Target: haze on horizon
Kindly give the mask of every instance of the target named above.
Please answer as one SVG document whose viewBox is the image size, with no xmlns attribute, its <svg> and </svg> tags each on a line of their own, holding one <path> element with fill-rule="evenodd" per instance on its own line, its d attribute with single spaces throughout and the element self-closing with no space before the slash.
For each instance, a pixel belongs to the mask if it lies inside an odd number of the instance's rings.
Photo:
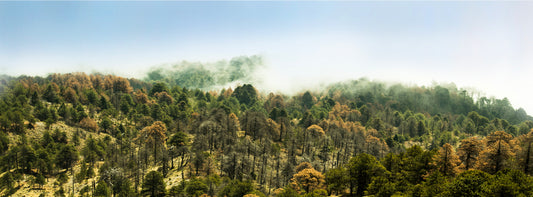
<svg viewBox="0 0 533 197">
<path fill-rule="evenodd" d="M 286 92 L 327 82 L 366 77 L 379 80 L 401 82 L 409 84 L 428 85 L 434 82 L 455 83 L 459 87 L 474 87 L 489 96 L 500 98 L 507 97 L 515 108 L 523 107 L 530 115 L 533 111 L 532 94 L 529 90 L 533 85 L 533 37 L 533 2 L 348 2 L 171 2 L 38 2 L 0 2 L 0 74 L 17 75 L 44 75 L 55 72 L 96 71 L 141 78 L 151 67 L 185 61 L 213 62 L 243 55 L 262 55 L 267 69 L 261 73 L 265 80 L 265 88 Z"/>
</svg>

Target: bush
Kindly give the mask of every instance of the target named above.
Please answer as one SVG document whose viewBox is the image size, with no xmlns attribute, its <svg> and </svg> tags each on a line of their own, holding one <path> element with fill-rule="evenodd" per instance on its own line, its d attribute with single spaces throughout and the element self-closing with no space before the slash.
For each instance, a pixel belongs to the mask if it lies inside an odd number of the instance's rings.
<svg viewBox="0 0 533 197">
<path fill-rule="evenodd" d="M 58 185 L 62 185 L 68 181 L 68 175 L 67 177 L 66 173 L 60 173 L 62 174 L 58 174 L 60 175 L 58 176 L 55 184 Z"/>
</svg>

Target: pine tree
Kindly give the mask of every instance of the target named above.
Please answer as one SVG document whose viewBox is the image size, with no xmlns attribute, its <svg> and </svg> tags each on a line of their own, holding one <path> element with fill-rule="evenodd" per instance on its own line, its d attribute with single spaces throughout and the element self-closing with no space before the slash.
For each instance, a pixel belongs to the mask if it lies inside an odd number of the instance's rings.
<svg viewBox="0 0 533 197">
<path fill-rule="evenodd" d="M 439 171 L 445 176 L 455 176 L 458 172 L 458 165 L 460 162 L 459 158 L 455 153 L 452 146 L 446 142 L 439 150 L 438 154 L 434 158 L 437 169 Z"/>
<path fill-rule="evenodd" d="M 150 171 L 145 177 L 145 178 L 142 185 L 141 195 L 143 196 L 160 197 L 164 197 L 166 193 L 166 185 L 163 179 L 163 175 L 160 173 L 156 171 Z"/>
<path fill-rule="evenodd" d="M 350 160 L 346 167 L 348 172 L 350 186 L 349 187 L 351 196 L 355 190 L 357 196 L 362 196 L 367 187 L 370 183 L 373 176 L 379 176 L 385 172 L 386 170 L 376 158 L 371 155 L 365 153 L 361 153 L 354 157 L 350 159 Z"/>
<path fill-rule="evenodd" d="M 484 140 L 486 144 L 485 149 L 482 150 L 480 154 L 480 159 L 478 163 L 478 168 L 486 172 L 493 174 L 503 169 L 509 165 L 508 160 L 512 158 L 515 154 L 514 150 L 515 146 L 515 143 L 511 135 L 506 133 L 503 131 L 496 131 L 487 136 Z"/>
<path fill-rule="evenodd" d="M 460 168 L 464 170 L 468 170 L 472 168 L 477 165 L 478 156 L 481 151 L 482 147 L 481 146 L 481 141 L 476 137 L 469 137 L 471 138 L 464 139 L 462 140 L 457 152 L 458 155 L 461 160 L 462 164 L 461 164 Z"/>
<path fill-rule="evenodd" d="M 147 145 L 151 145 L 153 153 L 154 163 L 155 165 L 157 161 L 157 152 L 159 151 L 158 147 L 162 149 L 162 148 L 166 148 L 165 145 L 166 135 L 167 129 L 164 123 L 160 121 L 156 121 L 150 126 L 145 127 L 139 134 L 139 135 L 136 139 L 141 141 L 142 143 L 146 143 Z"/>
</svg>

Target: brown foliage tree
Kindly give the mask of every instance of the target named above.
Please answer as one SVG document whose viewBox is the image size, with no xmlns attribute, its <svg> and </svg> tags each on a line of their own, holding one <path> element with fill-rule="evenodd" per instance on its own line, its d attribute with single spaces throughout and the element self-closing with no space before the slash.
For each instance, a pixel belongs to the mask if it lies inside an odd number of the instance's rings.
<svg viewBox="0 0 533 197">
<path fill-rule="evenodd" d="M 101 75 L 92 75 L 91 74 L 90 79 L 95 90 L 96 88 L 96 90 L 100 90 L 104 87 L 103 83 L 103 80 Z"/>
<path fill-rule="evenodd" d="M 282 96 L 280 95 L 275 95 L 274 93 L 270 93 L 267 98 L 265 104 L 264 102 L 264 107 L 267 111 L 271 111 L 274 107 L 275 108 L 281 109 L 285 107 L 284 100 Z"/>
<path fill-rule="evenodd" d="M 303 162 L 301 163 L 295 168 L 296 172 L 299 172 L 305 169 L 314 169 L 312 165 L 308 162 Z"/>
<path fill-rule="evenodd" d="M 478 169 L 482 170 L 489 173 L 495 173 L 501 170 L 509 165 L 508 160 L 512 158 L 515 154 L 515 143 L 512 136 L 503 131 L 496 131 L 488 135 L 484 140 L 486 145 L 480 154 L 480 159 L 478 162 Z"/>
<path fill-rule="evenodd" d="M 267 130 L 268 134 L 271 139 L 278 139 L 278 138 L 280 135 L 280 125 L 278 124 L 273 120 L 269 118 L 268 117 L 266 127 L 267 125 Z"/>
<path fill-rule="evenodd" d="M 159 92 L 154 94 L 155 97 L 158 98 L 158 102 L 161 103 L 165 103 L 169 105 L 173 103 L 174 99 L 166 92 L 165 91 L 163 92 Z"/>
<path fill-rule="evenodd" d="M 131 93 L 133 89 L 130 85 L 129 81 L 126 78 L 118 77 L 115 76 L 112 80 L 112 86 L 114 91 L 117 92 L 127 93 Z"/>
<path fill-rule="evenodd" d="M 135 99 L 137 102 L 138 103 L 144 104 L 149 102 L 148 96 L 143 92 L 141 90 L 137 90 L 135 93 Z"/>
<path fill-rule="evenodd" d="M 347 105 L 342 105 L 338 103 L 335 104 L 335 105 L 329 113 L 329 119 L 335 120 L 336 118 L 340 118 L 345 121 L 350 121 L 354 122 L 359 120 L 361 116 L 361 114 L 358 110 L 354 109 L 350 109 Z"/>
<path fill-rule="evenodd" d="M 307 128 L 307 132 L 311 134 L 314 137 L 321 137 L 325 135 L 325 133 L 322 127 L 321 127 L 317 125 L 312 125 Z"/>
<path fill-rule="evenodd" d="M 295 190 L 299 191 L 303 190 L 307 193 L 311 192 L 316 189 L 324 189 L 325 178 L 323 174 L 321 172 L 317 171 L 313 168 L 306 168 L 293 175 L 293 177 L 291 180 L 291 185 Z"/>
<path fill-rule="evenodd" d="M 463 170 L 468 170 L 475 166 L 477 162 L 479 154 L 481 150 L 481 141 L 476 137 L 469 137 L 471 138 L 464 139 L 462 140 L 457 152 L 458 155 L 462 163 L 460 167 Z"/>
<path fill-rule="evenodd" d="M 80 127 L 93 132 L 98 131 L 98 124 L 93 119 L 89 118 L 85 117 L 87 118 L 82 119 L 79 123 Z"/>
<path fill-rule="evenodd" d="M 232 132 L 235 132 L 240 130 L 240 125 L 238 117 L 233 113 L 229 114 L 229 121 L 228 130 Z"/>
<path fill-rule="evenodd" d="M 77 95 L 75 90 L 70 87 L 69 87 L 64 91 L 63 96 L 66 102 L 73 103 L 75 103 L 77 100 Z"/>
<path fill-rule="evenodd" d="M 231 88 L 229 88 L 225 90 L 223 94 L 222 94 L 224 98 L 228 98 L 232 95 L 233 91 Z"/>
<path fill-rule="evenodd" d="M 368 135 L 366 138 L 366 152 L 369 154 L 379 158 L 383 157 L 386 152 L 387 152 L 389 148 L 385 141 L 371 135 Z"/>
<path fill-rule="evenodd" d="M 152 146 L 153 153 L 154 157 L 154 164 L 156 163 L 157 159 L 157 155 L 158 147 L 163 148 L 165 147 L 165 141 L 167 137 L 166 136 L 167 129 L 164 123 L 160 121 L 156 121 L 150 126 L 146 127 L 140 132 L 138 137 L 136 139 L 140 141 L 141 143 L 145 143 Z"/>
<path fill-rule="evenodd" d="M 440 171 L 443 175 L 448 176 L 455 176 L 458 172 L 458 166 L 460 163 L 459 157 L 455 154 L 455 152 L 450 144 L 446 143 L 439 149 L 439 153 L 435 155 L 434 162 L 435 166 L 436 166 L 438 171 Z"/>
</svg>

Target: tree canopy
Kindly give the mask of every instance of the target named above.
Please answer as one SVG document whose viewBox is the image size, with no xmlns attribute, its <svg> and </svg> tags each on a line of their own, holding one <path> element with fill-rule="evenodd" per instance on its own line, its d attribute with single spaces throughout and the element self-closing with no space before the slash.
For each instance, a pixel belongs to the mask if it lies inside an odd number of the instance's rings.
<svg viewBox="0 0 533 197">
<path fill-rule="evenodd" d="M 379 82 L 362 79 L 335 83 L 291 94 L 274 93 L 256 89 L 250 74 L 262 62 L 255 57 L 241 57 L 220 63 L 220 75 L 215 74 L 216 66 L 200 63 L 184 63 L 169 71 L 163 69 L 151 71 L 146 79 L 141 80 L 110 75 L 77 73 L 54 74 L 44 77 L 19 76 L 0 78 L 0 195 L 22 196 L 24 191 L 38 187 L 46 194 L 84 196 L 328 196 L 532 196 L 533 119 L 522 109 L 514 109 L 508 99 L 486 98 L 451 84 L 439 84 L 421 87 Z"/>
</svg>

